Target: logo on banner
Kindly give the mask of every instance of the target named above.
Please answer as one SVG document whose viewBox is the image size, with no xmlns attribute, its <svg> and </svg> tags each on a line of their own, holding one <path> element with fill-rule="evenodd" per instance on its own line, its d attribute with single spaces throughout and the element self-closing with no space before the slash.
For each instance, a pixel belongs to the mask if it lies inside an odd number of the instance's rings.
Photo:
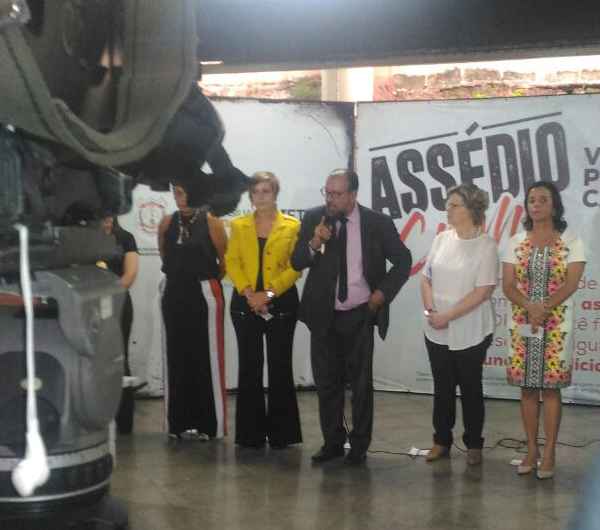
<svg viewBox="0 0 600 530">
<path fill-rule="evenodd" d="M 137 218 L 138 226 L 141 231 L 149 234 L 153 234 L 157 233 L 158 227 L 166 212 L 167 204 L 163 199 L 150 199 L 140 201 L 138 208 L 138 214 Z"/>
</svg>

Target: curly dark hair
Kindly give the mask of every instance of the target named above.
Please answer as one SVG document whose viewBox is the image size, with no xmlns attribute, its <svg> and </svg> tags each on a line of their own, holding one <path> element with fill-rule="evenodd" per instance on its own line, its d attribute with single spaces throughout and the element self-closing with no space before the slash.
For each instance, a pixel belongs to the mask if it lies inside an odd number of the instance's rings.
<svg viewBox="0 0 600 530">
<path fill-rule="evenodd" d="M 524 206 L 526 214 L 523 223 L 524 228 L 529 231 L 533 229 L 533 223 L 529 215 L 528 206 L 528 198 L 531 191 L 537 188 L 543 188 L 549 191 L 551 195 L 553 210 L 552 219 L 554 227 L 556 230 L 562 233 L 567 227 L 567 222 L 563 217 L 565 211 L 561 197 L 559 192 L 555 185 L 551 182 L 545 181 L 540 181 L 529 186 L 525 195 Z"/>
<path fill-rule="evenodd" d="M 173 177 L 170 184 L 182 187 L 187 194 L 188 206 L 193 208 L 202 207 L 207 207 L 213 215 L 220 216 L 226 215 L 234 211 L 239 201 L 241 194 L 248 189 L 248 177 L 241 171 L 232 165 L 215 174 L 207 174 L 198 168 L 192 177 Z"/>
</svg>

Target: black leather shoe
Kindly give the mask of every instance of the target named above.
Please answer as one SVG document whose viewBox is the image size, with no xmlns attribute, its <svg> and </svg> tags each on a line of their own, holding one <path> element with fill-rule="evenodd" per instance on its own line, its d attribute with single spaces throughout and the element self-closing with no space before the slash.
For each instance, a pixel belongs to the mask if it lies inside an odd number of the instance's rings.
<svg viewBox="0 0 600 530">
<path fill-rule="evenodd" d="M 322 463 L 338 458 L 343 457 L 345 453 L 343 446 L 337 446 L 331 447 L 323 446 L 320 450 L 311 457 L 314 464 L 315 463 Z"/>
<path fill-rule="evenodd" d="M 351 449 L 344 459 L 344 462 L 349 465 L 353 465 L 355 466 L 360 465 L 364 463 L 366 459 L 366 452 L 356 451 Z"/>
</svg>

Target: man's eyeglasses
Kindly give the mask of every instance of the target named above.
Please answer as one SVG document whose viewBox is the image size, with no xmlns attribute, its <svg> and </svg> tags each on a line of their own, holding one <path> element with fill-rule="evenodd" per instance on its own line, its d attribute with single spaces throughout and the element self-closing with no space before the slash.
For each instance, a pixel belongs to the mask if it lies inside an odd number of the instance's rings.
<svg viewBox="0 0 600 530">
<path fill-rule="evenodd" d="M 320 189 L 320 191 L 323 197 L 328 198 L 338 199 L 344 195 L 347 191 L 347 190 L 339 192 L 337 191 L 329 191 L 324 187 Z"/>
</svg>

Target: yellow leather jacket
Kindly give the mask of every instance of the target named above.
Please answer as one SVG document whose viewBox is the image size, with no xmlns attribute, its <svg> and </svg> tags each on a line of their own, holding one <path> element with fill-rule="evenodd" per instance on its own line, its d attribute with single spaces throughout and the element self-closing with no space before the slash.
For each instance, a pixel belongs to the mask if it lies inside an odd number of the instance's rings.
<svg viewBox="0 0 600 530">
<path fill-rule="evenodd" d="M 300 222 L 295 218 L 277 211 L 277 216 L 264 248 L 263 261 L 263 282 L 265 289 L 273 290 L 278 297 L 295 284 L 302 274 L 291 267 L 290 258 L 299 234 Z M 237 291 L 241 294 L 245 288 L 249 286 L 255 289 L 259 263 L 259 248 L 253 213 L 233 218 L 230 225 L 231 231 L 225 258 L 226 273 L 232 281 Z"/>
</svg>

